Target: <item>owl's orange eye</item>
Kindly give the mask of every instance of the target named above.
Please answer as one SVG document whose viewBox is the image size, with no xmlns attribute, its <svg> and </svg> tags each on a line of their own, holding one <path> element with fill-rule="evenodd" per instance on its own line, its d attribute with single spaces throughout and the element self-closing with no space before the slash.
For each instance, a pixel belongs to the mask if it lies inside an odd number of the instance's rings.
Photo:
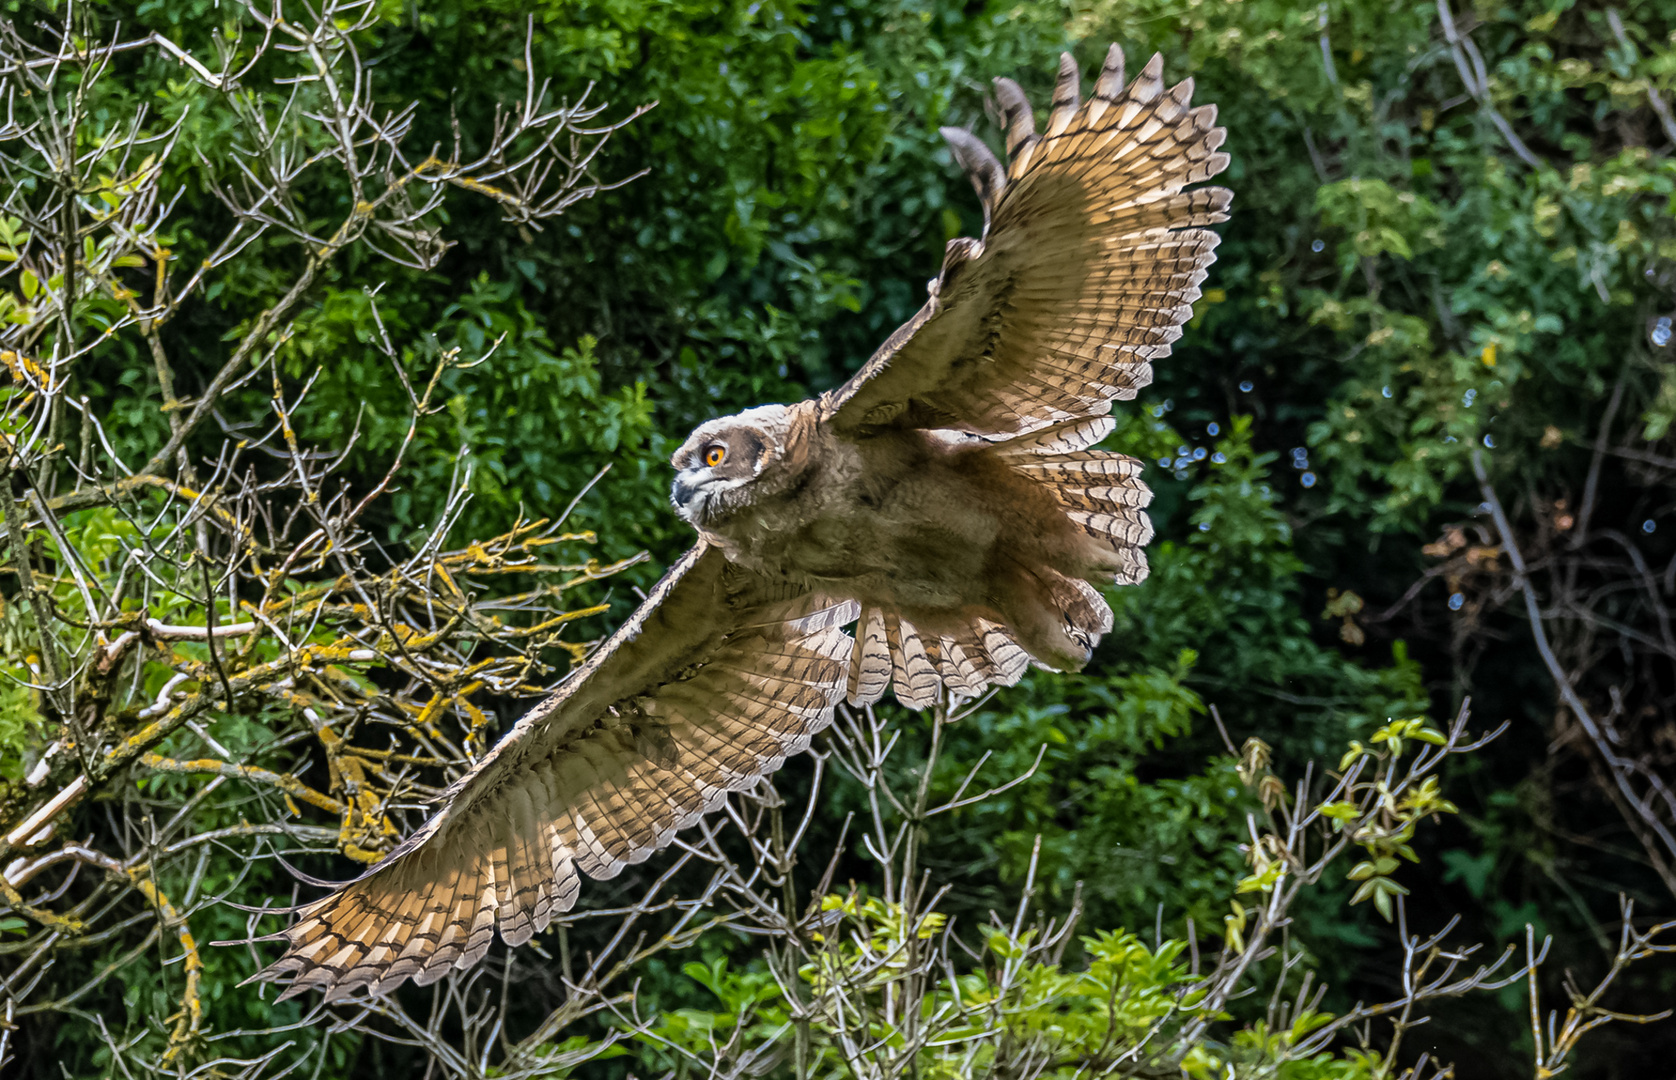
<svg viewBox="0 0 1676 1080">
<path fill-rule="evenodd" d="M 727 452 L 725 446 L 714 444 L 704 449 L 703 460 L 706 465 L 713 468 L 718 466 L 724 462 Z"/>
</svg>

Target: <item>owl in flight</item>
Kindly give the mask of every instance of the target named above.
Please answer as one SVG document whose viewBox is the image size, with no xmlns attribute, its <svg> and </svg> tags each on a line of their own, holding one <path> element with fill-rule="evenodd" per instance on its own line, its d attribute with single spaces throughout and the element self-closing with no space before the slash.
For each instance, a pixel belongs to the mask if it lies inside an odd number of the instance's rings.
<svg viewBox="0 0 1676 1080">
<path fill-rule="evenodd" d="M 497 929 L 509 946 L 523 943 L 576 902 L 582 874 L 607 879 L 665 846 L 676 833 L 808 747 L 840 702 L 874 703 L 887 689 L 910 708 L 1017 682 L 1029 665 L 1080 670 L 1113 618 L 1096 585 L 1143 580 L 1149 494 L 1136 459 L 1091 448 L 1112 431 L 1111 401 L 1135 397 L 1192 314 L 1231 195 L 1220 186 L 1185 190 L 1227 167 L 1214 106 L 1191 108 L 1192 79 L 1166 89 L 1158 55 L 1125 87 L 1123 54 L 1113 46 L 1084 104 L 1076 62 L 1063 55 L 1045 132 L 1016 82 L 995 80 L 995 106 L 1005 129 L 1006 166 L 966 130 L 942 130 L 983 203 L 983 237 L 951 239 L 925 305 L 842 387 L 794 405 L 766 405 L 702 424 L 674 455 L 673 505 L 699 535 L 631 617 L 445 794 L 441 811 L 363 876 L 299 912 L 284 956 L 256 977 L 290 981 L 280 999 L 314 988 L 336 1001 L 364 987 L 381 995 L 410 977 L 422 985 L 479 962 Z"/>
</svg>

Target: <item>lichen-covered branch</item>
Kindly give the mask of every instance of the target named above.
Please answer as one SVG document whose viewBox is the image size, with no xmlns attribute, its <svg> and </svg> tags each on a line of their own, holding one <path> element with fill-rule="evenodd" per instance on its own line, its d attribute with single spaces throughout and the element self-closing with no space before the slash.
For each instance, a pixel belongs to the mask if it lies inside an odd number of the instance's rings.
<svg viewBox="0 0 1676 1080">
<path fill-rule="evenodd" d="M 374 92 L 362 54 L 381 13 L 367 1 L 244 4 L 206 55 L 163 35 L 122 38 L 94 7 L 75 0 L 59 25 L 0 21 L 0 95 L 8 105 L 0 156 L 0 448 L 6 480 L 0 618 L 34 642 L 28 655 L 0 656 L 0 679 L 25 710 L 22 763 L 0 776 L 0 995 L 7 1019 L 84 1009 L 162 939 L 179 947 L 157 970 L 179 1007 L 154 1046 L 144 1032 L 121 1043 L 124 1068 L 166 1075 L 223 1070 L 205 988 L 206 953 L 190 927 L 210 924 L 253 875 L 290 891 L 278 860 L 324 853 L 374 863 L 422 820 L 432 799 L 491 743 L 499 705 L 545 695 L 588 647 L 582 621 L 605 611 L 597 585 L 638 560 L 594 558 L 595 536 L 547 519 L 523 518 L 498 537 L 452 537 L 472 478 L 462 469 L 422 543 L 391 543 L 388 506 L 420 437 L 439 422 L 450 374 L 495 352 L 416 347 L 385 329 L 375 278 L 365 290 L 392 371 L 411 390 L 405 437 L 381 450 L 381 479 L 357 485 L 347 463 L 356 441 L 315 446 L 294 422 L 317 377 L 287 370 L 282 351 L 341 264 L 431 268 L 445 251 L 446 201 L 487 197 L 507 217 L 532 227 L 629 178 L 601 179 L 598 151 L 643 109 L 610 118 L 603 102 L 558 100 L 535 76 L 486 137 L 408 151 L 418 103 L 394 112 Z M 250 279 L 254 251 L 278 252 L 264 305 L 247 313 L 193 386 L 168 346 L 176 320 L 201 316 L 230 278 Z M 166 62 L 198 110 L 229 126 L 216 160 L 124 90 L 119 65 Z M 150 416 L 101 414 L 86 392 L 129 357 L 144 358 Z M 205 183 L 226 214 L 211 224 L 172 218 L 186 184 Z M 171 249 L 201 244 L 201 258 Z"/>
</svg>

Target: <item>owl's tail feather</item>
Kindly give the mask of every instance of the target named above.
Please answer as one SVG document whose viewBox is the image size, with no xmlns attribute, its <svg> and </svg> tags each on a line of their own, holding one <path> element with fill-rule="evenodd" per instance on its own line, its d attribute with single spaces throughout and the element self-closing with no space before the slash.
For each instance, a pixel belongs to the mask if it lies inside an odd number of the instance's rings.
<svg viewBox="0 0 1676 1080">
<path fill-rule="evenodd" d="M 864 608 L 858 623 L 847 691 L 849 703 L 861 705 L 876 703 L 888 687 L 902 704 L 919 710 L 936 704 L 942 685 L 961 697 L 976 697 L 992 684 L 1013 685 L 1022 677 L 1031 659 L 1007 628 L 987 618 L 972 617 L 956 632 L 941 637 L 925 634 L 897 614 L 877 607 Z"/>
<path fill-rule="evenodd" d="M 1097 569 L 1109 574 L 1113 584 L 1135 584 L 1145 579 L 1148 569 L 1144 548 L 1154 533 L 1145 509 L 1153 497 L 1150 488 L 1139 478 L 1144 463 L 1126 455 L 1090 449 L 1112 431 L 1115 422 L 1105 416 L 1067 421 L 1002 444 L 994 450 L 1020 473 L 1043 485 L 1065 512 L 1066 517 L 1097 543 Z"/>
</svg>

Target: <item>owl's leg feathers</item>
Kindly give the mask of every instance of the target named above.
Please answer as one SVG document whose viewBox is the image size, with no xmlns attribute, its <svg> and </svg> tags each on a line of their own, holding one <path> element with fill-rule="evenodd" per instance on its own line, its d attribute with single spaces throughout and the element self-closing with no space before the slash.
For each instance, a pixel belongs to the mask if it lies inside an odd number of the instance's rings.
<svg viewBox="0 0 1676 1080">
<path fill-rule="evenodd" d="M 1145 510 L 1153 494 L 1140 477 L 1142 463 L 1134 458 L 1092 448 L 1113 431 L 1113 420 L 1103 415 L 1067 420 L 980 451 L 1004 464 L 1013 476 L 1028 482 L 1030 491 L 1019 490 L 1023 501 L 1047 499 L 1030 522 L 998 541 L 991 569 L 996 608 L 1005 614 L 1008 631 L 1038 663 L 1060 670 L 1080 670 L 1112 623 L 1112 614 L 1096 585 L 1139 583 L 1148 573 L 1143 547 L 1153 536 Z M 1058 527 L 1039 515 L 1061 514 Z"/>
<path fill-rule="evenodd" d="M 967 452 L 974 456 L 956 468 L 959 476 L 989 476 L 989 488 L 1007 493 L 985 505 L 983 485 L 975 485 L 969 497 L 998 523 L 978 586 L 960 608 L 927 610 L 876 602 L 863 605 L 847 670 L 846 695 L 851 704 L 872 704 L 890 688 L 901 703 L 920 710 L 935 703 L 943 686 L 961 697 L 976 697 L 990 686 L 1015 684 L 1031 661 L 1056 670 L 1078 670 L 1088 662 L 1097 643 L 1112 628 L 1112 613 L 1096 586 L 1139 583 L 1148 573 L 1143 548 L 1153 533 L 1145 511 L 1152 494 L 1140 478 L 1142 463 L 1124 455 L 1092 449 L 1114 428 L 1108 415 L 1071 419 L 1011 440 Z"/>
<path fill-rule="evenodd" d="M 1101 637 L 1112 628 L 1112 615 L 1102 596 L 1087 582 L 1039 562 L 1028 563 L 1017 557 L 1007 556 L 1007 565 L 997 581 L 1010 622 L 1008 629 L 1028 655 L 1040 665 L 1058 671 L 1077 671 L 1086 665 Z"/>
</svg>

